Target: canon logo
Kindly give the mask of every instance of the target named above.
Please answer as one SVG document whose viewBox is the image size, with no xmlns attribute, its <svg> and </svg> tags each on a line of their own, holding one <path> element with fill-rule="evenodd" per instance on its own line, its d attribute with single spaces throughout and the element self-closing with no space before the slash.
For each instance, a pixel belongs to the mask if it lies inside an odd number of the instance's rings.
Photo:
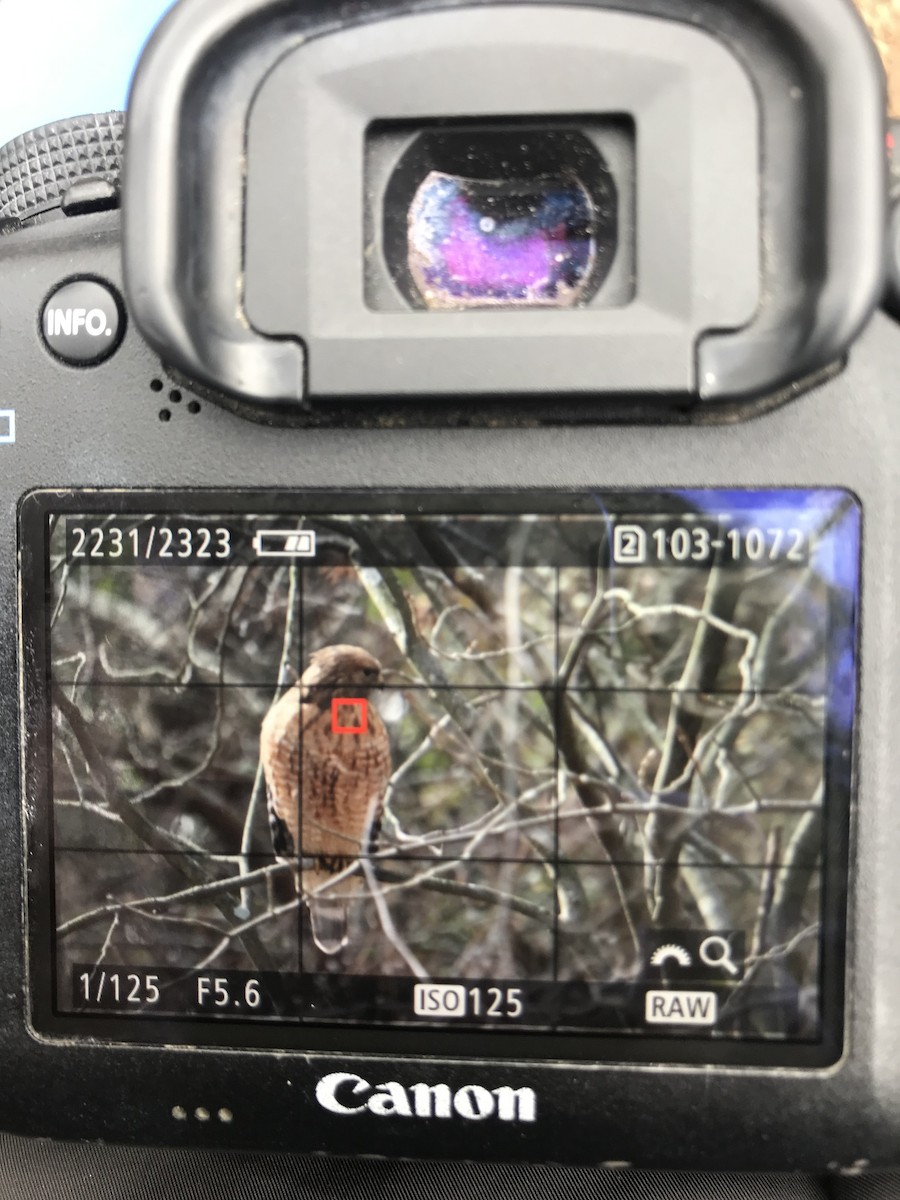
<svg viewBox="0 0 900 1200">
<path fill-rule="evenodd" d="M 529 1087 L 516 1089 L 506 1086 L 491 1090 L 479 1085 L 465 1085 L 454 1092 L 448 1085 L 419 1083 L 406 1087 L 395 1081 L 372 1084 L 357 1075 L 348 1073 L 332 1073 L 320 1079 L 316 1087 L 316 1099 L 325 1110 L 338 1115 L 356 1115 L 365 1111 L 380 1117 L 449 1119 L 454 1116 L 470 1121 L 481 1121 L 493 1117 L 506 1122 L 534 1122 L 536 1118 L 536 1093 Z"/>
</svg>

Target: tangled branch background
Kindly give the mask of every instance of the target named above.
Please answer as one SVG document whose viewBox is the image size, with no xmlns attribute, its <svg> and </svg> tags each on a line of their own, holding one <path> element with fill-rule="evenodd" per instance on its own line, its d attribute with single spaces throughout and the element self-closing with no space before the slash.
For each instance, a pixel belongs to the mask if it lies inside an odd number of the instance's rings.
<svg viewBox="0 0 900 1200">
<path fill-rule="evenodd" d="M 511 521 L 504 553 L 522 567 L 470 566 L 496 557 L 491 531 L 469 521 L 463 536 L 436 521 L 417 536 L 417 565 L 391 565 L 392 522 L 320 521 L 317 565 L 86 567 L 67 564 L 61 527 L 54 535 L 51 560 L 56 894 L 61 980 L 78 963 L 506 980 L 627 981 L 640 977 L 649 929 L 743 929 L 747 954 L 745 989 L 798 985 L 807 1033 L 818 1020 L 818 942 L 830 613 L 829 586 L 811 565 L 762 564 L 743 568 L 556 566 L 558 528 Z M 322 955 L 309 936 L 288 867 L 274 860 L 267 824 L 259 756 L 259 727 L 269 706 L 294 683 L 313 650 L 340 642 L 364 647 L 382 661 L 388 682 L 376 701 L 390 733 L 394 766 L 379 833 L 364 861 L 348 869 L 365 875 L 348 945 L 336 956 Z M 760 1005 L 750 1024 L 761 1036 L 784 1034 L 777 1007 Z"/>
</svg>

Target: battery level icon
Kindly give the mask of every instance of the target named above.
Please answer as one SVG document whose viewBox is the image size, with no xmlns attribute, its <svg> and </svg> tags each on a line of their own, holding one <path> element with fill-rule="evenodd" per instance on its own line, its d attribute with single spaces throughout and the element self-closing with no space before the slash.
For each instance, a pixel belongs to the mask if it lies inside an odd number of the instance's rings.
<svg viewBox="0 0 900 1200">
<path fill-rule="evenodd" d="M 252 544 L 257 557 L 288 558 L 314 558 L 316 553 L 316 532 L 311 530 L 259 530 L 254 535 Z"/>
</svg>

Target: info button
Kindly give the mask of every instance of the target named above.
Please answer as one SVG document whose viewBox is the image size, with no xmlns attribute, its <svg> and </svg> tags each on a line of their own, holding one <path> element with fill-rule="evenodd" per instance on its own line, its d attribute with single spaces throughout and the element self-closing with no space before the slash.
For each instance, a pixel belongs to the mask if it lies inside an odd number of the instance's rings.
<svg viewBox="0 0 900 1200">
<path fill-rule="evenodd" d="M 124 309 L 115 291 L 107 284 L 91 279 L 82 279 L 69 282 L 57 290 L 46 302 L 42 316 L 42 330 L 45 342 L 52 353 L 67 364 L 75 366 L 89 366 L 97 364 L 109 357 L 119 345 L 124 331 Z"/>
</svg>

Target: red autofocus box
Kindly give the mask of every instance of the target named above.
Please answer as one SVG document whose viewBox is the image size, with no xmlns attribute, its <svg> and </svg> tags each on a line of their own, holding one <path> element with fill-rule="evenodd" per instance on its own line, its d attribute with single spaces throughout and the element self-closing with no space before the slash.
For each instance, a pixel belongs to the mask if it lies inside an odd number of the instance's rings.
<svg viewBox="0 0 900 1200">
<path fill-rule="evenodd" d="M 337 698 L 332 701 L 332 718 L 331 722 L 332 732 L 336 734 L 345 734 L 358 735 L 367 733 L 368 727 L 368 701 L 364 698 Z M 354 723 L 344 724 L 345 720 Z"/>
</svg>

